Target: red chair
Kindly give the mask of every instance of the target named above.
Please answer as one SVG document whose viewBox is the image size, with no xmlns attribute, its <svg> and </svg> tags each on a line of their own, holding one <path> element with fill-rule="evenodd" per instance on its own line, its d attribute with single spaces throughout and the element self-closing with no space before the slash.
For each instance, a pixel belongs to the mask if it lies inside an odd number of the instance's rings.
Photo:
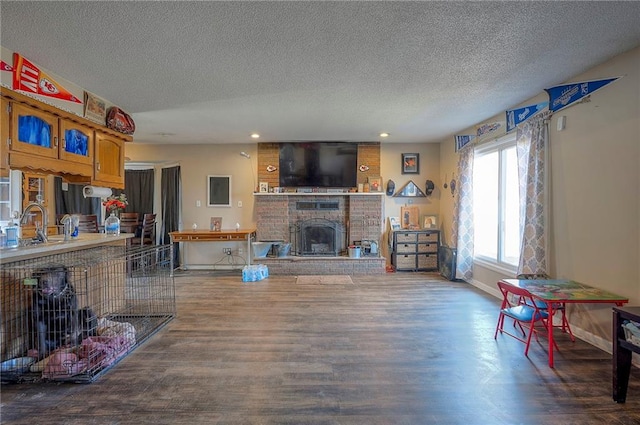
<svg viewBox="0 0 640 425">
<path fill-rule="evenodd" d="M 553 325 L 553 318 L 551 321 L 552 325 L 557 328 L 561 328 L 562 332 L 568 333 L 572 342 L 575 342 L 575 338 L 571 330 L 566 314 L 566 303 L 553 303 L 553 310 L 561 312 L 561 325 Z M 550 279 L 547 275 L 543 273 L 538 273 L 534 274 L 518 274 L 517 279 L 527 280 L 538 279 Z M 542 310 L 547 310 L 547 304 L 543 301 L 539 300 L 535 300 L 535 304 Z"/>
<path fill-rule="evenodd" d="M 538 307 L 533 297 L 530 292 L 523 288 L 516 287 L 502 282 L 498 282 L 498 287 L 502 294 L 503 298 L 494 338 L 497 339 L 498 332 L 506 334 L 524 343 L 525 343 L 525 356 L 528 356 L 528 352 L 533 334 L 535 333 L 537 341 L 539 331 L 536 327 L 536 324 L 540 323 L 545 333 L 548 329 L 548 313 Z M 511 318 L 519 327 L 522 332 L 522 337 L 516 334 L 504 329 L 504 323 L 505 317 Z M 557 351 L 558 347 L 554 340 L 554 345 Z"/>
</svg>

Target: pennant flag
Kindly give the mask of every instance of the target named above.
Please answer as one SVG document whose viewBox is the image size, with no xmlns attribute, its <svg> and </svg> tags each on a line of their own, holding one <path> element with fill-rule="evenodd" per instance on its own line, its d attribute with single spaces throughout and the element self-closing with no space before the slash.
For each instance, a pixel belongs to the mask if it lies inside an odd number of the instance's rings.
<svg viewBox="0 0 640 425">
<path fill-rule="evenodd" d="M 9 71 L 9 72 L 13 71 L 13 67 L 5 62 L 4 61 L 0 61 L 0 70 L 3 71 Z"/>
<path fill-rule="evenodd" d="M 477 136 L 480 137 L 494 132 L 501 128 L 504 124 L 501 122 L 495 122 L 491 123 L 487 123 L 482 125 L 477 128 Z"/>
<path fill-rule="evenodd" d="M 477 136 L 473 135 L 461 135 L 459 136 L 454 136 L 455 142 L 455 150 L 456 152 L 463 148 L 465 146 L 472 142 L 475 138 Z"/>
<path fill-rule="evenodd" d="M 55 81 L 48 75 L 42 71 L 36 66 L 18 53 L 14 53 L 14 60 L 13 89 L 43 96 L 55 98 L 80 104 L 84 103 L 83 102 Z"/>
<path fill-rule="evenodd" d="M 511 110 L 506 111 L 506 118 L 507 132 L 509 132 L 515 128 L 519 124 L 525 121 L 532 116 L 538 112 L 546 108 L 549 104 L 549 102 L 542 102 L 535 105 L 532 105 L 517 109 Z"/>
<path fill-rule="evenodd" d="M 608 84 L 618 79 L 618 77 L 608 79 L 589 81 L 585 82 L 575 83 L 553 87 L 545 90 L 549 95 L 549 105 L 550 111 L 555 112 L 573 103 L 594 92 Z"/>
</svg>

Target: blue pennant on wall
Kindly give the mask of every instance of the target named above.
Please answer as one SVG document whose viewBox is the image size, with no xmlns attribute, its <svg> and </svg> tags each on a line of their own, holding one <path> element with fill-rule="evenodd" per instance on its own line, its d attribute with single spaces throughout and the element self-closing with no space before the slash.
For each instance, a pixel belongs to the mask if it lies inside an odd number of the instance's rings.
<svg viewBox="0 0 640 425">
<path fill-rule="evenodd" d="M 506 111 L 507 132 L 509 132 L 515 128 L 519 124 L 525 121 L 532 116 L 538 112 L 546 108 L 549 104 L 549 102 L 542 102 L 537 104 L 524 107 L 518 109 L 510 110 Z"/>
<path fill-rule="evenodd" d="M 476 136 L 474 135 L 457 135 L 459 136 L 454 136 L 455 142 L 455 149 L 456 153 L 458 151 L 468 144 L 471 143 Z"/>
<path fill-rule="evenodd" d="M 550 111 L 555 112 L 589 95 L 608 84 L 618 79 L 619 77 L 614 78 L 567 84 L 545 89 L 549 95 L 549 107 Z"/>
</svg>

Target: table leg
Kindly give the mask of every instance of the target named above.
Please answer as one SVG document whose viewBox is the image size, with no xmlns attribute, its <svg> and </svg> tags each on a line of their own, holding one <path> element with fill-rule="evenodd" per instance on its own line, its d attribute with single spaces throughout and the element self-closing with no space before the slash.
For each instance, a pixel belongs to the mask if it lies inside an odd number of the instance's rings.
<svg viewBox="0 0 640 425">
<path fill-rule="evenodd" d="M 547 325 L 548 329 L 548 344 L 549 366 L 550 368 L 554 368 L 554 354 L 553 347 L 554 349 L 553 330 L 553 303 L 547 301 L 548 315 L 548 321 Z"/>
<path fill-rule="evenodd" d="M 251 235 L 249 234 L 247 234 L 247 263 L 250 267 L 251 263 L 251 258 L 252 254 L 251 249 Z"/>
</svg>

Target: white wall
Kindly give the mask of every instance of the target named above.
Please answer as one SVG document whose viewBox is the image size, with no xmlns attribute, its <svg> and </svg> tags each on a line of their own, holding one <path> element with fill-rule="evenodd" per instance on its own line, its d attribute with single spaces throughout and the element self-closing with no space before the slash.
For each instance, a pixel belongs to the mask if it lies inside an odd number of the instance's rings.
<svg viewBox="0 0 640 425">
<path fill-rule="evenodd" d="M 576 104 L 554 114 L 550 126 L 551 165 L 550 178 L 551 201 L 550 222 L 550 274 L 555 277 L 572 279 L 628 297 L 632 306 L 640 304 L 640 48 L 636 48 L 565 82 L 567 83 L 622 76 L 622 78 L 591 95 L 589 102 Z M 582 336 L 605 349 L 610 349 L 611 325 L 611 305 L 580 305 L 570 307 L 570 321 Z M 474 270 L 474 284 L 496 294 L 494 283 L 505 275 L 476 266 Z M 456 169 L 457 157 L 453 148 L 453 139 L 441 141 L 441 168 L 450 174 Z M 441 202 L 440 216 L 451 217 L 454 203 Z M 529 105 L 547 99 L 546 94 L 542 93 L 513 107 Z M 557 132 L 556 123 L 559 116 L 566 116 L 566 129 Z M 492 119 L 505 120 L 503 113 Z M 472 128 L 459 132 L 467 135 Z"/>
</svg>

